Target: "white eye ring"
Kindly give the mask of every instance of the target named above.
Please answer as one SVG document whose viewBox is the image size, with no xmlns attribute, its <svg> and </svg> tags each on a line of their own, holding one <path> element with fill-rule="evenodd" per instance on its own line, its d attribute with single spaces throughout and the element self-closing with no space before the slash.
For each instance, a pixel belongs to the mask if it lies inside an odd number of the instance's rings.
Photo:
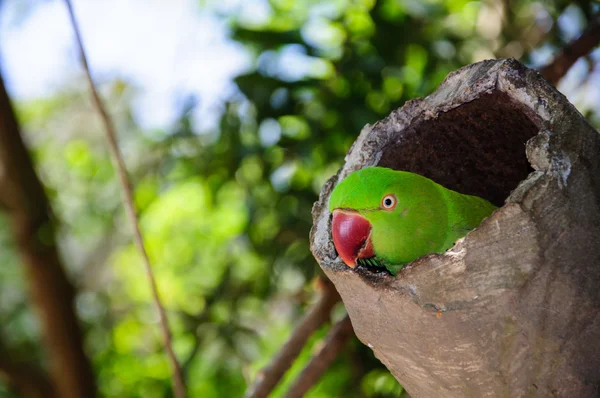
<svg viewBox="0 0 600 398">
<path fill-rule="evenodd" d="M 392 210 L 396 207 L 397 203 L 397 200 L 394 194 L 388 194 L 383 197 L 381 204 L 381 207 L 386 210 Z"/>
</svg>

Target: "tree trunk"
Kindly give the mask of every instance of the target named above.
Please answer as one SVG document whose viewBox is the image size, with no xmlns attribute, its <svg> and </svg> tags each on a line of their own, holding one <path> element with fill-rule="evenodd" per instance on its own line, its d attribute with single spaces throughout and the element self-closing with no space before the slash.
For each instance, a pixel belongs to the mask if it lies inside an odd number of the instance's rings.
<svg viewBox="0 0 600 398">
<path fill-rule="evenodd" d="M 313 210 L 314 225 L 310 235 L 313 254 L 342 296 L 358 338 L 372 350 L 413 397 L 599 397 L 600 385 L 600 136 L 565 98 L 534 71 L 513 60 L 491 60 L 470 65 L 448 76 L 435 93 L 424 99 L 412 100 L 377 124 L 365 127 L 346 157 L 345 166 L 325 185 Z M 395 276 L 346 267 L 336 254 L 330 232 L 331 216 L 326 206 L 333 187 L 353 170 L 375 165 L 416 172 L 458 192 L 481 196 L 502 207 L 443 255 L 428 255 L 406 266 Z"/>
<path fill-rule="evenodd" d="M 26 271 L 33 302 L 37 308 L 46 345 L 51 361 L 51 371 L 56 390 L 59 396 L 65 398 L 93 398 L 96 394 L 94 377 L 90 363 L 84 352 L 83 339 L 74 308 L 75 290 L 68 279 L 58 255 L 56 244 L 53 220 L 49 203 L 21 137 L 18 124 L 0 74 L 0 210 L 4 210 L 8 214 L 16 244 Z M 12 380 L 10 384 L 19 384 L 19 380 Z"/>
</svg>

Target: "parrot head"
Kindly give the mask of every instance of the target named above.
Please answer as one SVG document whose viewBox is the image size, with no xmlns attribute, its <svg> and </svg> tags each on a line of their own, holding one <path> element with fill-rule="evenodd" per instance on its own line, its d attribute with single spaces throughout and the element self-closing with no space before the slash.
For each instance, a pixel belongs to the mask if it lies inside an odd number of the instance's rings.
<svg viewBox="0 0 600 398">
<path fill-rule="evenodd" d="M 332 233 L 334 245 L 340 257 L 346 265 L 353 268 L 359 265 L 388 269 L 393 275 L 405 264 L 435 249 L 434 244 L 439 241 L 439 228 L 427 228 L 427 225 L 435 225 L 443 227 L 445 220 L 432 210 L 439 203 L 440 195 L 430 180 L 416 174 L 377 167 L 367 167 L 350 174 L 336 186 L 330 197 L 329 209 L 333 216 L 332 223 Z"/>
</svg>

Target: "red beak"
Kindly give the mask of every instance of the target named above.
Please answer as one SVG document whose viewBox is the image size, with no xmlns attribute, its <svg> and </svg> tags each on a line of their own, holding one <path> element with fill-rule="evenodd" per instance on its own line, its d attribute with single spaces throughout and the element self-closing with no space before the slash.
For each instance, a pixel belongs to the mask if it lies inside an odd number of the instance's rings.
<svg viewBox="0 0 600 398">
<path fill-rule="evenodd" d="M 370 237 L 371 225 L 369 221 L 356 212 L 336 209 L 333 213 L 332 232 L 335 247 L 339 255 L 346 265 L 352 268 L 356 267 L 356 262 L 357 258 L 368 258 L 374 256 L 373 248 Z"/>
</svg>

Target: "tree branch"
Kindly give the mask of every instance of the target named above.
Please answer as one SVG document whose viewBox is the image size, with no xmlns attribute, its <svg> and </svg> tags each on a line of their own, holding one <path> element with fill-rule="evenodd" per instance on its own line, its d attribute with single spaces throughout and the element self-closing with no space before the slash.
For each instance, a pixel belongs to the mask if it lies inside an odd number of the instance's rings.
<svg viewBox="0 0 600 398">
<path fill-rule="evenodd" d="M 347 316 L 334 326 L 328 335 L 324 345 L 321 349 L 312 359 L 295 381 L 286 394 L 286 398 L 290 398 L 303 397 L 306 392 L 314 385 L 333 362 L 344 347 L 347 342 L 354 334 L 350 318 Z"/>
<path fill-rule="evenodd" d="M 544 67 L 540 71 L 541 75 L 549 82 L 556 85 L 578 59 L 584 56 L 594 49 L 600 42 L 600 15 L 598 15 L 591 20 L 587 30 L 582 33 L 580 37 L 570 43 L 556 56 L 552 62 Z"/>
<path fill-rule="evenodd" d="M 83 340 L 74 309 L 75 290 L 67 277 L 57 252 L 53 221 L 49 204 L 41 183 L 36 174 L 29 155 L 20 135 L 19 127 L 1 76 L 0 77 L 0 202 L 7 211 L 19 253 L 25 267 L 30 290 L 41 321 L 45 343 L 51 359 L 51 372 L 58 394 L 62 397 L 95 397 L 96 389 L 91 366 L 83 350 Z"/>
<path fill-rule="evenodd" d="M 331 310 L 336 303 L 340 301 L 340 297 L 330 280 L 320 279 L 322 286 L 322 295 L 318 302 L 313 306 L 295 329 L 289 339 L 267 367 L 260 371 L 254 383 L 244 396 L 247 398 L 260 398 L 267 397 L 272 390 L 277 384 L 299 354 L 307 340 L 312 334 L 316 330 L 328 320 Z"/>
<path fill-rule="evenodd" d="M 125 209 L 133 230 L 135 243 L 142 258 L 146 274 L 150 284 L 153 298 L 159 317 L 164 346 L 171 365 L 174 395 L 178 398 L 184 398 L 186 394 L 182 370 L 172 346 L 172 336 L 169 328 L 167 315 L 161 301 L 151 263 L 144 244 L 139 225 L 138 215 L 134 205 L 132 188 L 128 177 L 125 163 L 117 143 L 116 131 L 99 95 L 92 78 L 76 17 L 70 0 L 65 0 L 74 32 L 79 53 L 84 71 L 89 84 L 94 103 L 101 117 L 104 126 L 109 149 L 111 154 L 115 169 L 120 181 Z"/>
</svg>

